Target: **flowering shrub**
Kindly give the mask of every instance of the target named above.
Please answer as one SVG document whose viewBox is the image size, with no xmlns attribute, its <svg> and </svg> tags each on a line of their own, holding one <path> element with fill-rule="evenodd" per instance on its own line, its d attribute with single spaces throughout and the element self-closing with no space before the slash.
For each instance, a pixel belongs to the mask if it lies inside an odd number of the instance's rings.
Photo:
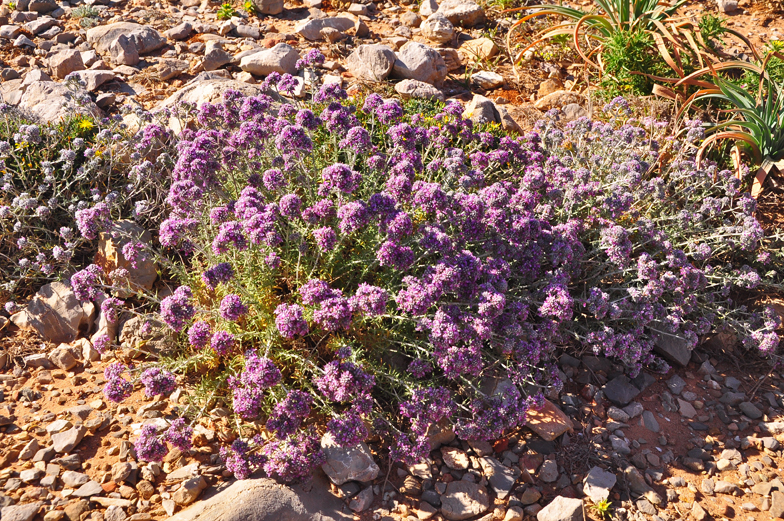
<svg viewBox="0 0 784 521">
<path fill-rule="evenodd" d="M 445 105 L 432 116 L 406 113 L 400 105 L 371 94 L 358 106 L 338 86 L 323 86 L 308 104 L 279 104 L 265 94 L 249 98 L 227 90 L 222 104 L 199 107 L 192 128 L 182 131 L 167 202 L 170 213 L 159 229 L 160 244 L 182 286 L 160 303 L 161 320 L 182 339 L 185 355 L 214 370 L 210 398 L 219 396 L 232 405 L 243 436 L 221 451 L 228 468 L 242 479 L 259 469 L 284 480 L 301 479 L 323 460 L 314 423 L 320 417 L 333 443 L 350 447 L 372 432 L 384 438 L 394 459 L 413 463 L 429 452 L 428 436 L 437 425 L 451 425 L 463 440 L 490 440 L 525 422 L 527 409 L 542 406 L 546 390 L 560 387 L 555 354 L 558 349 L 575 345 L 617 359 L 634 375 L 646 364 L 663 371 L 668 367 L 652 353 L 655 333 L 679 334 L 694 348 L 700 336 L 723 324 L 736 328 L 748 347 L 772 354 L 778 343 L 776 313 L 754 313 L 733 303 L 733 290 L 751 288 L 781 278 L 772 268 L 780 262 L 780 237 L 767 237 L 753 215 L 755 204 L 729 172 L 696 168 L 690 143 L 661 137 L 654 121 L 631 122 L 617 99 L 606 108 L 608 123 L 580 119 L 558 129 L 556 113 L 525 136 L 499 138 L 463 119 L 459 104 Z M 158 458 L 172 436 L 149 431 L 137 443 L 151 459 Z M 171 376 L 157 372 L 141 377 L 155 388 L 170 389 Z M 107 377 L 112 395 L 126 394 L 120 367 Z M 264 84 L 285 92 L 286 79 L 270 75 Z M 697 125 L 688 137 L 701 139 Z"/>
<path fill-rule="evenodd" d="M 84 264 L 86 258 L 93 258 L 98 235 L 115 219 L 133 218 L 149 228 L 158 226 L 158 212 L 163 202 L 155 197 L 168 187 L 166 174 L 172 165 L 166 149 L 171 133 L 159 125 L 148 125 L 141 133 L 129 135 L 119 116 L 97 120 L 77 115 L 58 123 L 38 125 L 26 120 L 7 105 L 0 103 L 0 125 L 4 126 L 0 144 L 0 241 L 0 300 L 13 302 L 47 281 Z M 76 88 L 77 79 L 69 79 L 68 85 Z"/>
</svg>

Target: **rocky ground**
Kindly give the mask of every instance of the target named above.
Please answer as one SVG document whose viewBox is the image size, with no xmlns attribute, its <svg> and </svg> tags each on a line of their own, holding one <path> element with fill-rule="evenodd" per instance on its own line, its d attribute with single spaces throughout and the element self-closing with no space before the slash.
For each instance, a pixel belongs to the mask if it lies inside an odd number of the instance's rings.
<svg viewBox="0 0 784 521">
<path fill-rule="evenodd" d="M 740 519 L 751 521 L 784 517 L 784 450 L 784 375 L 736 350 L 731 336 L 719 335 L 690 353 L 677 338 L 660 338 L 656 350 L 676 367 L 664 376 L 644 372 L 631 381 L 609 360 L 585 354 L 581 359 L 562 354 L 560 364 L 566 386 L 560 394 L 551 394 L 543 410 L 530 412 L 527 427 L 493 443 L 461 441 L 447 427 L 433 431 L 431 459 L 410 467 L 389 464 L 373 440 L 350 450 L 337 448 L 326 436 L 322 441 L 328 460 L 312 482 L 292 488 L 264 479 L 233 481 L 218 455 L 219 446 L 226 441 L 225 410 L 213 409 L 196 426 L 195 448 L 187 453 L 174 449 L 161 464 L 136 461 L 132 443 L 145 423 L 163 423 L 177 416 L 188 401 L 180 390 L 167 397 L 145 397 L 141 387 L 120 406 L 103 399 L 103 368 L 116 357 L 128 361 L 166 337 L 143 337 L 138 317 L 126 320 L 119 329 L 120 350 L 99 356 L 86 337 L 55 345 L 40 338 L 65 338 L 106 326 L 91 305 L 75 305 L 77 299 L 64 284 L 56 283 L 44 287 L 26 310 L 2 321 L 0 392 L 0 512 L 2 521 L 62 520 L 75 521 L 168 519 L 189 521 L 256 519 L 386 520 L 467 519 L 510 521 L 536 517 L 537 521 L 570 521 L 601 518 L 594 505 L 607 498 L 613 518 L 652 521 L 683 519 Z"/>
<path fill-rule="evenodd" d="M 591 506 L 606 498 L 613 504 L 609 514 L 623 520 L 720 519 L 766 520 L 783 516 L 784 376 L 738 353 L 727 337 L 717 338 L 690 354 L 673 338 L 659 346 L 676 368 L 666 375 L 643 374 L 630 382 L 610 361 L 590 356 L 560 358 L 567 387 L 530 418 L 528 427 L 492 444 L 458 441 L 448 429 L 433 433 L 431 459 L 410 468 L 391 466 L 373 443 L 345 452 L 324 441 L 330 461 L 311 483 L 291 488 L 261 478 L 238 483 L 228 476 L 217 453 L 225 438 L 225 412 L 215 408 L 197 429 L 196 446 L 189 454 L 173 450 L 161 465 L 137 462 L 131 445 L 145 422 L 164 422 L 188 402 L 182 393 L 146 399 L 141 389 L 119 407 L 102 399 L 103 368 L 114 360 L 91 349 L 90 333 L 107 327 L 92 307 L 79 305 L 67 286 L 46 286 L 27 316 L 0 317 L 0 520 L 5 521 L 58 520 L 233 519 L 449 519 L 568 521 L 602 516 Z M 242 12 L 229 20 L 217 20 L 218 4 L 199 0 L 164 2 L 22 0 L 0 8 L 0 92 L 2 100 L 45 122 L 66 114 L 66 75 L 75 72 L 84 81 L 90 100 L 81 108 L 94 114 L 119 113 L 124 106 L 158 109 L 182 101 L 215 101 L 227 87 L 255 94 L 258 82 L 271 71 L 295 73 L 295 61 L 311 48 L 319 48 L 329 58 L 319 71 L 322 82 L 340 82 L 351 92 L 370 89 L 400 96 L 463 100 L 473 118 L 497 122 L 512 132 L 526 126 L 551 107 L 560 107 L 569 119 L 590 112 L 591 104 L 568 59 L 547 62 L 533 56 L 516 76 L 506 59 L 503 34 L 512 22 L 494 8 L 464 0 L 424 1 L 419 5 L 385 2 L 342 3 L 319 0 L 291 4 L 278 0 L 254 0 L 256 16 Z M 784 20 L 745 0 L 730 10 L 730 23 L 758 44 L 780 36 Z M 123 360 L 138 356 L 138 346 L 167 342 L 166 337 L 143 338 L 138 320 L 130 319 L 119 330 Z M 686 16 L 717 7 L 690 3 L 683 11 Z"/>
</svg>

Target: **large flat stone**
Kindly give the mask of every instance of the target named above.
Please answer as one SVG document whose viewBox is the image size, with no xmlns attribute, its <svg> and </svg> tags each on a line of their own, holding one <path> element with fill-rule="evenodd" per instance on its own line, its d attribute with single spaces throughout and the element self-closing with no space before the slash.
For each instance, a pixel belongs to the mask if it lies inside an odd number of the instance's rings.
<svg viewBox="0 0 784 521">
<path fill-rule="evenodd" d="M 526 426 L 547 441 L 552 441 L 568 431 L 573 431 L 573 423 L 566 414 L 550 401 L 546 400 L 541 410 L 530 409 L 527 411 L 526 422 Z"/>
</svg>

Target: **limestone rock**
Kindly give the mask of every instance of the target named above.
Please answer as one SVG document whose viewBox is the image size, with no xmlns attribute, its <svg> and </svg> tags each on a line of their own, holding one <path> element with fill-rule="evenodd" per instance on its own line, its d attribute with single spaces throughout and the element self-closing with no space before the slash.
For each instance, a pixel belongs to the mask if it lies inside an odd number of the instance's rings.
<svg viewBox="0 0 784 521">
<path fill-rule="evenodd" d="M 48 340 L 55 343 L 71 342 L 82 332 L 86 332 L 91 326 L 95 310 L 93 303 L 83 303 L 78 300 L 69 286 L 61 282 L 53 282 L 42 287 L 24 310 L 11 316 L 11 321 L 20 328 L 35 329 L 39 335 Z"/>
<path fill-rule="evenodd" d="M 192 25 L 188 22 L 182 22 L 176 26 L 164 32 L 164 36 L 170 39 L 177 40 L 184 40 L 189 37 L 193 30 Z"/>
<path fill-rule="evenodd" d="M 436 0 L 422 0 L 419 6 L 419 14 L 426 17 L 431 15 L 437 11 L 439 7 Z"/>
<path fill-rule="evenodd" d="M 202 64 L 205 71 L 211 71 L 216 70 L 232 62 L 233 58 L 232 56 L 224 50 L 219 42 L 215 41 L 213 42 L 208 42 L 206 46 L 205 55 Z"/>
<path fill-rule="evenodd" d="M 395 54 L 393 50 L 385 45 L 373 44 L 365 44 L 358 47 L 350 54 L 346 60 L 346 67 L 349 72 L 357 78 L 369 81 L 382 81 L 388 77 L 392 70 L 395 62 Z"/>
<path fill-rule="evenodd" d="M 296 74 L 296 63 L 299 58 L 299 53 L 292 47 L 285 43 L 280 43 L 269 49 L 262 50 L 242 57 L 240 61 L 240 67 L 242 70 L 258 76 L 266 76 L 272 72 Z"/>
<path fill-rule="evenodd" d="M 456 26 L 468 27 L 472 27 L 484 21 L 485 19 L 485 13 L 483 8 L 471 0 L 445 0 L 440 4 L 437 12 L 444 15 Z"/>
<path fill-rule="evenodd" d="M 150 53 L 166 45 L 166 39 L 157 31 L 151 27 L 131 22 L 117 22 L 115 23 L 93 27 L 87 31 L 87 42 L 99 53 L 104 54 L 108 54 L 111 46 L 122 34 L 134 42 L 137 52 L 141 55 Z"/>
<path fill-rule="evenodd" d="M 80 425 L 70 429 L 51 435 L 52 445 L 54 449 L 57 453 L 70 453 L 82 440 L 87 431 L 88 430 L 84 427 Z"/>
<path fill-rule="evenodd" d="M 405 100 L 414 98 L 423 99 L 434 99 L 443 102 L 445 98 L 443 93 L 437 88 L 431 84 L 415 80 L 408 79 L 398 82 L 395 86 L 395 91 Z"/>
<path fill-rule="evenodd" d="M 104 70 L 81 70 L 75 73 L 86 85 L 85 87 L 87 91 L 92 92 L 105 83 L 114 80 L 116 76 L 115 72 Z"/>
<path fill-rule="evenodd" d="M 283 12 L 284 8 L 284 0 L 252 0 L 257 14 L 262 15 L 277 15 Z"/>
<path fill-rule="evenodd" d="M 447 67 L 441 55 L 434 49 L 418 42 L 408 42 L 396 54 L 396 58 L 393 71 L 394 76 L 403 79 L 412 79 L 436 85 L 442 83 L 446 77 L 447 73 Z"/>
<path fill-rule="evenodd" d="M 471 75 L 471 83 L 484 90 L 492 90 L 503 86 L 505 82 L 504 78 L 500 74 L 490 71 L 479 71 Z"/>
<path fill-rule="evenodd" d="M 476 124 L 499 123 L 501 119 L 500 115 L 495 105 L 490 99 L 475 93 L 473 99 L 466 106 L 462 117 L 472 120 Z"/>
<path fill-rule="evenodd" d="M 178 505 L 187 505 L 193 502 L 208 485 L 202 476 L 197 476 L 184 481 L 178 489 L 172 494 L 172 498 Z"/>
<path fill-rule="evenodd" d="M 545 400 L 544 406 L 539 410 L 531 409 L 527 412 L 527 416 L 526 426 L 547 441 L 553 441 L 564 433 L 573 431 L 573 424 L 569 417 L 549 400 Z"/>
<path fill-rule="evenodd" d="M 49 354 L 49 360 L 56 366 L 64 371 L 68 371 L 77 365 L 77 361 L 67 344 L 62 344 Z"/>
<path fill-rule="evenodd" d="M 553 501 L 537 513 L 537 521 L 584 521 L 585 518 L 583 508 L 582 500 L 573 498 L 569 498 L 561 496 L 557 496 Z"/>
<path fill-rule="evenodd" d="M 489 496 L 484 486 L 479 485 L 479 484 L 461 480 L 448 483 L 445 491 L 441 498 L 441 512 L 449 521 L 459 521 L 473 517 L 483 513 L 489 509 Z"/>
<path fill-rule="evenodd" d="M 584 102 L 584 97 L 580 94 L 563 90 L 560 90 L 552 93 L 538 100 L 534 104 L 534 108 L 545 111 L 555 108 L 561 108 L 571 103 L 580 103 Z"/>
<path fill-rule="evenodd" d="M 343 32 L 347 31 L 355 27 L 356 20 L 344 15 L 339 16 L 305 20 L 297 24 L 294 29 L 296 33 L 311 41 L 317 41 L 322 39 L 321 30 L 327 27 Z"/>
<path fill-rule="evenodd" d="M 34 502 L 36 503 L 31 503 L 19 505 L 5 506 L 0 511 L 0 518 L 4 521 L 32 521 L 38 512 L 44 504 L 41 502 Z"/>
<path fill-rule="evenodd" d="M 479 39 L 467 40 L 460 44 L 458 51 L 463 55 L 466 60 L 472 61 L 477 60 L 481 61 L 494 57 L 499 51 L 497 45 L 489 38 L 484 37 Z"/>
<path fill-rule="evenodd" d="M 190 63 L 184 60 L 169 58 L 158 61 L 157 69 L 159 77 L 163 82 L 175 78 L 188 71 L 190 67 Z"/>
<path fill-rule="evenodd" d="M 593 503 L 597 503 L 602 500 L 608 498 L 611 490 L 615 486 L 617 479 L 614 474 L 596 466 L 590 469 L 583 482 L 583 490 L 586 496 L 590 498 Z"/>
<path fill-rule="evenodd" d="M 54 77 L 61 80 L 63 79 L 72 72 L 79 71 L 85 69 L 80 52 L 74 49 L 69 49 L 58 52 L 48 59 Z"/>
<path fill-rule="evenodd" d="M 455 31 L 454 25 L 442 14 L 437 12 L 429 16 L 420 26 L 421 35 L 433 42 L 441 44 L 451 42 L 454 37 Z"/>
<path fill-rule="evenodd" d="M 366 482 L 371 481 L 377 477 L 380 470 L 378 466 L 374 461 L 371 453 L 365 443 L 361 443 L 356 446 L 348 448 L 340 447 L 335 441 L 331 434 L 327 433 L 322 437 L 321 446 L 327 461 L 321 467 L 333 483 L 341 485 L 348 481 L 355 481 Z"/>
<path fill-rule="evenodd" d="M 168 519 L 171 521 L 350 521 L 353 517 L 343 513 L 344 502 L 329 492 L 327 481 L 322 473 L 317 472 L 305 492 L 303 485 L 285 486 L 267 478 L 238 480 L 220 489 L 212 488 L 207 490 L 201 500 L 189 508 Z"/>
</svg>

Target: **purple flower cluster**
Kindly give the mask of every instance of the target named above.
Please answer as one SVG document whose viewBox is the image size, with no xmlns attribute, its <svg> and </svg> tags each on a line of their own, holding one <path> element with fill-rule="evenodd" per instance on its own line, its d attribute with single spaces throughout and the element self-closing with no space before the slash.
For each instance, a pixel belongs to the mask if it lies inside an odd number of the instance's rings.
<svg viewBox="0 0 784 521">
<path fill-rule="evenodd" d="M 143 426 L 140 434 L 137 440 L 134 444 L 134 449 L 138 458 L 143 461 L 154 462 L 161 462 L 169 451 L 161 436 L 158 435 L 157 426 L 148 424 Z"/>
<path fill-rule="evenodd" d="M 179 332 L 185 327 L 186 322 L 190 320 L 195 314 L 195 308 L 190 302 L 193 296 L 190 286 L 180 286 L 175 290 L 173 294 L 163 299 L 160 306 L 160 314 L 164 322 L 173 330 Z"/>
<path fill-rule="evenodd" d="M 155 367 L 151 367 L 142 372 L 140 379 L 145 388 L 145 394 L 149 397 L 160 395 L 164 395 L 173 392 L 176 388 L 176 382 L 174 374 L 168 371 Z"/>
<path fill-rule="evenodd" d="M 266 424 L 267 429 L 273 432 L 280 439 L 284 439 L 296 432 L 299 428 L 303 420 L 309 416 L 313 400 L 312 396 L 309 393 L 294 389 L 290 391 L 284 400 L 277 403 L 269 417 Z"/>
<path fill-rule="evenodd" d="M 309 331 L 309 327 L 304 317 L 303 308 L 295 304 L 291 305 L 285 304 L 279 304 L 275 310 L 275 323 L 280 334 L 286 338 L 293 338 L 298 335 L 305 336 Z"/>
<path fill-rule="evenodd" d="M 228 321 L 235 322 L 248 313 L 248 308 L 242 302 L 241 298 L 237 295 L 233 294 L 229 294 L 221 300 L 219 311 L 222 318 Z"/>
<path fill-rule="evenodd" d="M 107 381 L 103 389 L 104 396 L 112 402 L 119 403 L 129 397 L 133 391 L 133 384 L 121 376 L 128 368 L 124 364 L 117 362 L 107 367 L 104 372 L 104 376 Z"/>
<path fill-rule="evenodd" d="M 208 269 L 202 274 L 201 279 L 207 288 L 211 290 L 215 290 L 219 283 L 228 283 L 234 276 L 234 272 L 232 266 L 228 263 L 223 262 L 218 264 L 213 267 Z"/>
<path fill-rule="evenodd" d="M 244 419 L 256 419 L 260 412 L 264 391 L 280 382 L 282 376 L 279 370 L 271 360 L 265 357 L 259 357 L 255 351 L 250 350 L 245 353 L 245 367 L 238 377 L 230 377 L 228 383 L 233 392 L 234 412 Z"/>
<path fill-rule="evenodd" d="M 364 441 L 368 436 L 368 431 L 362 419 L 355 413 L 349 412 L 332 419 L 328 422 L 327 427 L 328 431 L 337 444 L 342 447 L 353 447 Z"/>
<path fill-rule="evenodd" d="M 350 362 L 336 360 L 327 364 L 323 370 L 323 374 L 316 378 L 314 382 L 321 393 L 328 399 L 335 402 L 345 402 L 369 395 L 375 383 L 375 377 L 365 372 L 362 367 Z"/>
<path fill-rule="evenodd" d="M 308 480 L 313 469 L 326 462 L 326 458 L 321 449 L 319 436 L 311 432 L 301 432 L 300 434 L 290 437 L 285 440 L 270 442 L 261 449 L 266 461 L 263 465 L 264 472 L 271 477 L 276 477 L 285 482 L 290 482 L 300 480 Z"/>
<path fill-rule="evenodd" d="M 73 274 L 70 280 L 72 289 L 76 297 L 83 302 L 95 300 L 97 298 L 99 291 L 98 285 L 103 274 L 103 270 L 95 264 L 91 264 L 84 269 Z"/>
</svg>

